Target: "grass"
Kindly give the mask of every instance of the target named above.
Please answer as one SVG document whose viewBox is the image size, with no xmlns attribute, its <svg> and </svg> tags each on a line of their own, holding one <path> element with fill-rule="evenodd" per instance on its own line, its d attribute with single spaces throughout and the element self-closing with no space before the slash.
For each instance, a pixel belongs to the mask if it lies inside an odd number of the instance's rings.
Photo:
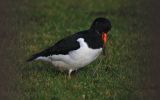
<svg viewBox="0 0 160 100">
<path fill-rule="evenodd" d="M 80 1 L 76 0 L 56 0 L 58 1 L 48 0 L 45 1 L 41 0 L 25 0 L 22 7 L 18 10 L 21 15 L 20 27 L 21 27 L 19 31 L 20 35 L 20 49 L 24 52 L 21 52 L 23 56 L 21 59 L 18 59 L 19 63 L 19 85 L 18 87 L 21 92 L 21 96 L 19 97 L 21 100 L 25 99 L 34 100 L 80 100 L 84 99 L 91 100 L 134 100 L 136 99 L 141 100 L 145 99 L 145 95 L 143 87 L 145 84 L 145 76 L 147 68 L 145 68 L 147 60 L 146 58 L 146 54 L 148 51 L 147 45 L 148 41 L 145 36 L 145 21 L 144 16 L 147 15 L 147 11 L 145 11 L 145 7 L 142 7 L 143 2 L 144 1 L 140 0 L 136 2 L 129 0 L 94 0 L 84 0 Z M 84 30 L 89 28 L 91 23 L 97 17 L 105 17 L 109 18 L 112 22 L 113 27 L 111 31 L 113 38 L 113 45 L 107 44 L 107 56 L 102 55 L 95 61 L 89 65 L 82 69 L 72 75 L 72 79 L 70 81 L 67 77 L 67 74 L 55 71 L 52 65 L 47 63 L 42 62 L 38 62 L 26 63 L 25 60 L 33 54 L 42 50 L 48 47 L 64 37 L 72 34 L 79 31 Z"/>
</svg>

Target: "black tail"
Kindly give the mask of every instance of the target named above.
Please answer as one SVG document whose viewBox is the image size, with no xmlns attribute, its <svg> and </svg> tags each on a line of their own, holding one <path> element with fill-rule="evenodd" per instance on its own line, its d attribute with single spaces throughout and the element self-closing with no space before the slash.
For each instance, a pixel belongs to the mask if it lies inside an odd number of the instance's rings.
<svg viewBox="0 0 160 100">
<path fill-rule="evenodd" d="M 32 61 L 41 56 L 43 56 L 47 54 L 48 52 L 47 48 L 46 50 L 42 51 L 31 56 L 27 61 L 28 62 Z"/>
<path fill-rule="evenodd" d="M 39 57 L 39 54 L 36 54 L 32 55 L 28 60 L 27 58 L 27 62 L 28 62 L 32 61 L 38 57 Z"/>
</svg>

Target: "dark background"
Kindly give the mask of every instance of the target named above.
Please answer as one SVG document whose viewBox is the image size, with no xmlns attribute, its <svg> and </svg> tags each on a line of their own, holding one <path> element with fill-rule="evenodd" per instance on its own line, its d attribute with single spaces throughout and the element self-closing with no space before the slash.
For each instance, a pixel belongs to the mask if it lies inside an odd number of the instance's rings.
<svg viewBox="0 0 160 100">
<path fill-rule="evenodd" d="M 0 3 L 0 99 L 3 100 L 14 99 L 10 97 L 16 97 L 16 95 L 19 95 L 18 91 L 13 88 L 12 87 L 14 83 L 17 79 L 16 73 L 17 73 L 15 65 L 16 61 L 12 59 L 14 59 L 14 57 L 18 57 L 19 55 L 18 51 L 17 50 L 18 46 L 17 41 L 18 43 L 18 30 L 17 32 L 18 26 L 18 19 L 18 15 L 16 11 L 14 10 L 20 6 L 22 6 L 18 0 L 1 0 Z M 13 58 L 13 54 L 15 54 L 18 56 L 14 56 Z"/>
<path fill-rule="evenodd" d="M 18 55 L 14 57 L 18 58 L 24 55 L 20 53 L 20 52 L 18 43 L 18 29 L 20 26 L 21 15 L 18 14 L 15 9 L 19 9 L 17 8 L 23 5 L 22 1 L 14 0 L 1 0 L 0 3 L 0 99 L 3 100 L 11 99 L 12 100 L 14 96 L 16 100 L 17 95 L 21 95 L 19 91 L 20 90 L 15 90 L 12 87 L 13 83 L 17 80 L 16 74 L 17 76 L 17 70 L 14 64 L 18 62 L 14 60 L 13 61 L 13 54 L 14 54 Z M 160 32 L 159 28 L 160 24 L 159 17 L 160 19 L 159 7 L 159 3 L 160 1 L 153 1 L 149 0 L 151 1 L 145 1 L 150 4 L 150 8 L 151 8 L 148 12 L 150 16 L 146 16 L 148 20 L 147 20 L 146 24 L 147 23 L 146 27 L 149 34 L 145 34 L 152 38 L 151 44 L 149 44 L 150 48 L 152 48 L 152 53 L 151 51 L 152 56 L 151 58 L 147 58 L 151 60 L 150 67 L 150 73 L 147 74 L 148 80 L 146 81 L 148 85 L 153 84 L 148 91 L 148 89 L 146 90 L 146 94 L 147 92 L 149 97 L 153 98 L 153 100 L 159 100 L 160 98 L 160 94 L 159 96 L 160 90 L 160 77 L 159 79 L 160 64 L 159 59 L 160 61 Z"/>
</svg>

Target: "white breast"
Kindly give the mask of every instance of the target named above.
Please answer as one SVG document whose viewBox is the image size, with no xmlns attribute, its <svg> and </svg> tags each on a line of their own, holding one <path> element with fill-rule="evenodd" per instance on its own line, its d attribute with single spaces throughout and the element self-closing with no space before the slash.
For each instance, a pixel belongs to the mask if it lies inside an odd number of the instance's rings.
<svg viewBox="0 0 160 100">
<path fill-rule="evenodd" d="M 80 48 L 77 50 L 75 50 L 69 53 L 71 59 L 72 57 L 73 61 L 72 59 L 73 62 L 71 63 L 76 63 L 77 65 L 78 67 L 78 64 L 80 68 L 81 67 L 85 66 L 90 63 L 98 57 L 102 51 L 102 48 L 98 49 L 93 49 L 89 48 L 85 41 L 83 40 L 85 39 L 80 38 L 77 40 L 80 44 Z"/>
<path fill-rule="evenodd" d="M 58 55 L 54 55 L 47 57 L 43 57 L 43 60 L 52 62 L 52 64 L 60 69 L 67 70 L 71 69 L 74 70 L 78 69 L 79 68 L 83 67 L 87 65 L 93 61 L 99 56 L 102 51 L 102 48 L 97 49 L 93 49 L 89 48 L 87 44 L 84 40 L 83 38 L 79 38 L 77 41 L 79 42 L 80 46 L 80 48 L 76 50 L 69 52 L 69 54 L 65 55 L 60 54 Z"/>
</svg>

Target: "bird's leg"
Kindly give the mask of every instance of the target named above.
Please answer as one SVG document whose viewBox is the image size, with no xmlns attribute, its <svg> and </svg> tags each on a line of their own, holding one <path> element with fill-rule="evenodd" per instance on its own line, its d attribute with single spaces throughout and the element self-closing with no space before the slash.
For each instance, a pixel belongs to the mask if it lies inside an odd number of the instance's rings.
<svg viewBox="0 0 160 100">
<path fill-rule="evenodd" d="M 71 78 L 71 72 L 74 70 L 70 69 L 68 73 L 69 77 L 70 80 Z"/>
</svg>

